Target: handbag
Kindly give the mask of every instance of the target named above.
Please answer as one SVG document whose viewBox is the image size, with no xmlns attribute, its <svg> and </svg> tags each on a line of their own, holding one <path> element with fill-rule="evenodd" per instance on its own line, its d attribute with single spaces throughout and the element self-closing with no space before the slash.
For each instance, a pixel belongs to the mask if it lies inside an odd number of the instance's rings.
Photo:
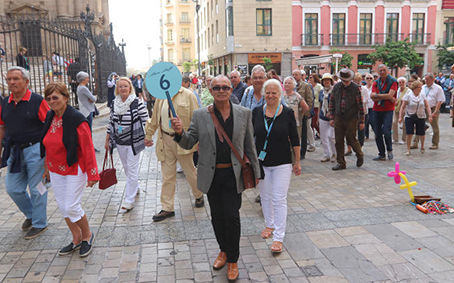
<svg viewBox="0 0 454 283">
<path fill-rule="evenodd" d="M 235 155 L 238 160 L 240 161 L 242 170 L 242 174 L 244 185 L 246 189 L 255 188 L 257 184 L 256 185 L 256 180 L 252 166 L 245 152 L 242 159 L 239 154 L 221 125 L 218 120 L 214 113 L 212 104 L 207 108 L 212 118 L 216 131 L 220 140 L 225 139 Z"/>
<path fill-rule="evenodd" d="M 419 105 L 419 101 L 417 104 L 416 111 L 415 113 L 410 115 L 409 117 L 412 122 L 417 122 L 419 120 L 419 116 L 418 118 L 417 113 Z"/>
<path fill-rule="evenodd" d="M 116 171 L 115 167 L 114 169 L 112 154 L 110 151 L 111 168 L 106 168 L 106 164 L 108 165 L 109 154 L 107 149 L 105 155 L 105 156 L 103 164 L 103 168 L 102 172 L 99 173 L 100 179 L 99 184 L 99 188 L 100 190 L 104 190 L 116 184 L 117 184 Z"/>
</svg>

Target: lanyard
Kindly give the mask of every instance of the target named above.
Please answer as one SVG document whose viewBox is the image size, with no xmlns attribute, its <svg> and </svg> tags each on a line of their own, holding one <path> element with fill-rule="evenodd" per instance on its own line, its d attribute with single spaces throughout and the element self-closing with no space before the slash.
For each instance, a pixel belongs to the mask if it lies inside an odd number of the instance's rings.
<svg viewBox="0 0 454 283">
<path fill-rule="evenodd" d="M 278 113 L 280 108 L 280 103 L 278 106 L 275 113 L 272 121 L 269 127 L 268 128 L 268 123 L 267 123 L 265 115 L 266 115 L 266 105 L 267 107 L 266 103 L 264 106 L 263 115 L 264 120 L 265 128 L 267 132 L 267 134 L 264 146 L 262 151 L 266 151 L 267 146 L 268 142 L 268 139 L 271 131 L 274 124 L 275 119 Z"/>
<path fill-rule="evenodd" d="M 427 87 L 427 86 L 426 84 L 425 93 L 426 98 L 428 98 L 428 93 L 429 95 L 430 89 L 432 87 Z"/>
</svg>

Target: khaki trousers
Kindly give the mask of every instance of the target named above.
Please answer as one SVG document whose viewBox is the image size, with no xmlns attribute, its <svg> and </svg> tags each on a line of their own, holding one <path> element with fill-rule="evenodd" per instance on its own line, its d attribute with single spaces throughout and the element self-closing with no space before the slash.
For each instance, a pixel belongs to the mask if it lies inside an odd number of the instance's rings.
<svg viewBox="0 0 454 283">
<path fill-rule="evenodd" d="M 399 140 L 399 132 L 398 134 L 399 128 L 398 122 L 399 116 L 399 112 L 394 112 L 393 119 L 392 129 L 393 133 L 393 142 L 398 142 Z M 402 135 L 401 140 L 404 142 L 406 142 L 406 132 L 405 123 L 403 120 L 402 127 Z"/>
<path fill-rule="evenodd" d="M 177 160 L 180 164 L 195 198 L 199 198 L 203 196 L 203 193 L 197 189 L 197 173 L 193 161 L 193 153 L 181 155 L 177 155 L 177 148 L 178 146 L 171 136 L 163 134 L 163 141 L 165 160 L 161 162 L 162 178 L 162 183 L 161 198 L 162 210 L 173 212 L 174 210 L 175 187 L 177 174 L 176 169 Z"/>
<path fill-rule="evenodd" d="M 345 146 L 344 141 L 346 138 L 348 144 L 350 145 L 358 158 L 363 158 L 363 153 L 360 144 L 356 138 L 356 134 L 358 125 L 358 119 L 344 120 L 336 116 L 334 120 L 335 140 L 335 144 L 337 156 L 337 162 L 342 165 L 346 166 L 346 162 L 344 156 L 345 152 Z"/>
<path fill-rule="evenodd" d="M 433 132 L 432 143 L 433 146 L 438 146 L 439 144 L 440 137 L 439 122 L 439 118 L 440 112 L 438 112 L 436 116 L 435 116 L 430 124 L 432 128 Z M 413 144 L 418 145 L 419 141 L 419 136 L 415 135 L 414 139 L 413 140 Z M 431 108 L 431 110 L 432 114 L 435 109 L 435 107 Z"/>
</svg>

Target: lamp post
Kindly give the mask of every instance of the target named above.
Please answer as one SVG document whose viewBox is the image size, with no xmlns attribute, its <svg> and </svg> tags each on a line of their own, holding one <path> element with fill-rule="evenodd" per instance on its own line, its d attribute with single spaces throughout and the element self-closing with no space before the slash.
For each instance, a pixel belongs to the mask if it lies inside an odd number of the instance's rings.
<svg viewBox="0 0 454 283">
<path fill-rule="evenodd" d="M 151 49 L 152 49 L 150 45 L 146 48 L 148 48 L 148 53 L 149 61 L 149 65 L 151 68 Z"/>
<path fill-rule="evenodd" d="M 199 13 L 198 13 L 200 9 L 200 4 L 199 6 L 198 0 L 192 0 L 195 2 L 196 6 L 196 10 L 197 30 L 197 47 L 198 65 L 198 76 L 201 76 L 201 70 L 200 53 L 200 45 L 199 28 Z"/>
</svg>

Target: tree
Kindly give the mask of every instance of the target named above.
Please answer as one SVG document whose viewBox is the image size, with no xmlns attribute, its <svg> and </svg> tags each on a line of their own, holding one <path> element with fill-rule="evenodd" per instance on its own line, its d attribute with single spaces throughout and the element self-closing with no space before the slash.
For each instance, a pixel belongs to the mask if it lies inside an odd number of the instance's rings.
<svg viewBox="0 0 454 283">
<path fill-rule="evenodd" d="M 186 61 L 186 62 L 183 63 L 183 72 L 186 73 L 191 71 L 191 62 Z"/>
<path fill-rule="evenodd" d="M 372 60 L 373 62 L 378 61 L 382 62 L 390 68 L 394 68 L 397 75 L 397 68 L 402 68 L 408 66 L 410 69 L 417 65 L 421 63 L 421 58 L 416 51 L 414 46 L 415 44 L 409 42 L 408 38 L 404 39 L 406 40 L 394 41 L 388 39 L 384 45 L 375 45 L 375 51 L 368 55 L 368 59 Z"/>
<path fill-rule="evenodd" d="M 438 66 L 439 70 L 441 70 L 445 68 L 443 67 L 448 67 L 449 68 L 454 62 L 454 52 L 448 51 L 447 48 L 453 46 L 454 46 L 454 44 L 448 44 L 442 45 L 440 44 L 436 46 L 436 47 L 438 59 Z"/>
<path fill-rule="evenodd" d="M 351 68 L 352 64 L 353 56 L 347 52 L 343 52 L 345 53 L 342 53 L 342 57 L 340 63 L 339 61 L 339 65 L 349 67 L 347 68 Z M 333 54 L 336 53 L 340 53 L 343 51 L 339 49 L 331 49 L 329 53 Z"/>
<path fill-rule="evenodd" d="M 273 68 L 273 64 L 271 59 L 266 57 L 263 58 L 264 64 L 264 68 L 265 66 L 266 71 L 268 71 Z"/>
</svg>

